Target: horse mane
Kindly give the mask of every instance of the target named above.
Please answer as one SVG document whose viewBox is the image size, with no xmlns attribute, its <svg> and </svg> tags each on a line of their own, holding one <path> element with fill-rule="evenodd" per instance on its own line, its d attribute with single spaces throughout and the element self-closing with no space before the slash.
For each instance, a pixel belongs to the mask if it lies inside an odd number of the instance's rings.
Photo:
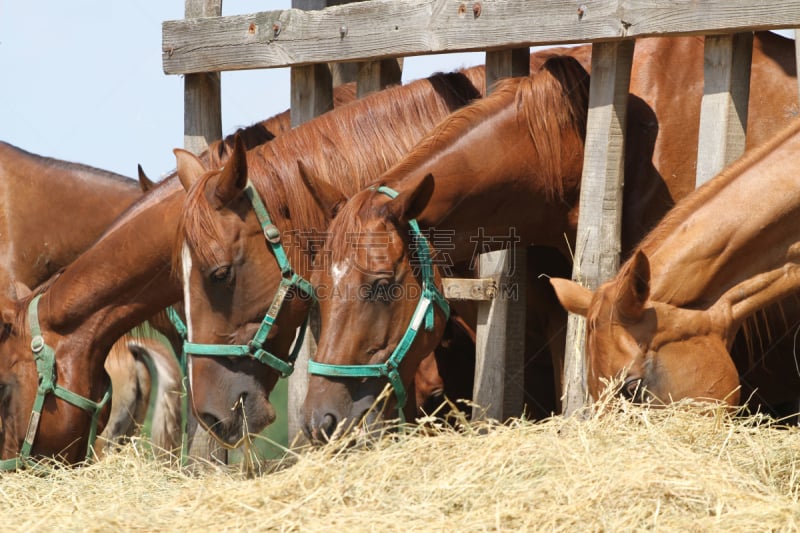
<svg viewBox="0 0 800 533">
<path fill-rule="evenodd" d="M 686 220 L 689 215 L 704 205 L 721 190 L 727 187 L 746 171 L 767 156 L 780 145 L 800 129 L 800 121 L 794 121 L 767 141 L 760 145 L 749 150 L 737 160 L 724 169 L 715 177 L 693 191 L 671 209 L 648 235 L 643 238 L 637 249 L 643 251 L 649 256 L 649 250 L 660 245 L 663 240 L 674 233 L 677 228 Z"/>
<path fill-rule="evenodd" d="M 387 169 L 390 163 L 398 160 L 446 115 L 482 95 L 465 74 L 461 72 L 435 75 L 403 86 L 392 87 L 339 107 L 297 127 L 270 142 L 247 151 L 248 175 L 264 202 L 274 222 L 280 217 L 291 220 L 293 228 L 324 228 L 327 224 L 325 216 L 311 197 L 299 173 L 297 161 L 301 161 L 316 177 L 327 181 L 346 195 L 351 195 L 364 187 Z M 173 251 L 173 265 L 179 265 L 182 247 L 181 237 L 185 237 L 200 258 L 213 259 L 213 253 L 206 244 L 219 238 L 213 222 L 214 210 L 208 203 L 203 192 L 211 175 L 201 180 L 187 197 L 178 233 L 179 238 Z"/>
<path fill-rule="evenodd" d="M 410 173 L 459 140 L 468 131 L 481 126 L 489 117 L 494 116 L 515 105 L 517 119 L 523 121 L 536 155 L 545 164 L 543 173 L 536 178 L 546 180 L 544 188 L 550 199 L 561 198 L 563 194 L 561 137 L 564 131 L 573 130 L 584 140 L 588 108 L 589 74 L 574 57 L 554 55 L 547 58 L 533 76 L 501 79 L 494 86 L 491 96 L 475 101 L 447 117 L 402 159 L 380 178 L 381 184 Z M 347 251 L 346 235 L 363 232 L 360 215 L 367 216 L 362 210 L 367 209 L 375 195 L 365 195 L 352 202 L 347 202 L 330 226 L 329 231 L 331 238 L 329 249 L 334 251 L 334 262 L 344 258 L 337 251 Z"/>
</svg>

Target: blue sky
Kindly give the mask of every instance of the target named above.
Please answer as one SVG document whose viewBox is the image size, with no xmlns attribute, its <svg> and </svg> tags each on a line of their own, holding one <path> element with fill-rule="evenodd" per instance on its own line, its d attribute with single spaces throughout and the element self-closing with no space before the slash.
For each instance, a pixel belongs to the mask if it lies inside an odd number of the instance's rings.
<svg viewBox="0 0 800 533">
<path fill-rule="evenodd" d="M 34 153 L 87 164 L 134 177 L 139 162 L 154 180 L 174 168 L 173 148 L 183 144 L 183 83 L 181 77 L 164 75 L 161 63 L 161 21 L 183 18 L 184 0 L 0 0 L 0 139 Z M 287 109 L 289 104 L 289 70 L 284 68 L 222 73 L 222 108 L 223 132 L 227 133 Z M 437 70 L 449 70 L 483 62 L 483 53 L 472 53 L 407 58 L 404 67 L 404 80 L 423 77 Z M 292 0 L 223 0 L 223 15 L 228 15 L 289 8 Z"/>
</svg>

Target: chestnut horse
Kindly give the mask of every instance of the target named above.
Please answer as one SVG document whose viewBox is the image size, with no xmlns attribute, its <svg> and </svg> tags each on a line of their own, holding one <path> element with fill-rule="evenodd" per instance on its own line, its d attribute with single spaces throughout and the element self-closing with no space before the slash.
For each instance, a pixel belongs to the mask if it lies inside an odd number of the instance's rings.
<svg viewBox="0 0 800 533">
<path fill-rule="evenodd" d="M 180 284 L 170 276 L 170 256 L 184 191 L 173 174 L 128 208 L 106 231 L 95 244 L 57 275 L 25 298 L 3 302 L 2 315 L 5 328 L 0 339 L 0 444 L 3 458 L 11 464 L 23 448 L 40 376 L 31 352 L 30 312 L 36 309 L 41 337 L 45 344 L 53 348 L 54 369 L 48 375 L 48 385 L 55 385 L 93 402 L 100 401 L 108 388 L 108 379 L 103 367 L 107 352 L 121 335 L 162 309 L 179 301 L 181 295 Z M 39 418 L 28 455 L 58 457 L 71 464 L 85 458 L 93 416 L 85 410 L 47 393 Z M 273 119 L 246 129 L 242 138 L 252 145 L 271 139 L 274 131 L 289 130 L 288 112 Z M 213 165 L 218 165 L 228 157 L 232 137 L 214 145 L 203 157 Z M 28 306 L 36 298 L 38 306 Z"/>
<path fill-rule="evenodd" d="M 534 242 L 564 249 L 564 235 L 574 238 L 578 193 L 583 153 L 573 130 L 547 116 L 547 109 L 566 107 L 563 102 L 542 106 L 536 115 L 519 102 L 525 98 L 510 92 L 478 102 L 454 115 L 373 186 L 350 199 L 339 211 L 330 228 L 325 253 L 332 254 L 331 265 L 315 274 L 323 323 L 316 360 L 309 363 L 310 381 L 305 407 L 305 423 L 312 438 L 329 437 L 340 424 L 349 425 L 361 419 L 389 378 L 399 404 L 419 358 L 438 337 L 434 315 L 441 307 L 432 274 L 426 276 L 422 258 L 428 253 L 414 226 L 431 227 L 453 236 L 446 252 L 452 261 L 468 259 L 476 246 L 468 241 L 482 227 L 485 235 L 508 235 L 511 227 L 524 244 Z M 659 188 L 666 185 L 638 166 L 648 151 L 646 130 L 657 124 L 644 111 L 641 100 L 633 100 L 629 113 L 626 177 L 626 192 L 637 191 L 625 205 L 623 227 L 628 229 L 628 241 L 633 240 L 643 212 L 663 213 L 668 205 L 658 198 Z M 656 158 L 657 168 L 674 192 L 694 182 L 694 169 L 673 158 L 679 153 L 690 153 L 696 140 L 666 123 L 662 131 L 672 142 L 670 156 Z M 663 68 L 670 55 L 659 57 L 658 41 L 637 42 L 637 53 Z M 691 110 L 684 92 L 678 109 L 656 100 L 652 111 L 673 120 Z M 326 190 L 316 196 L 332 204 L 341 205 L 344 199 L 335 191 Z M 795 99 L 793 83 L 783 83 L 782 106 Z M 633 90 L 644 80 L 634 61 Z M 552 125 L 558 132 L 543 136 L 540 124 Z M 526 97 L 534 99 L 542 95 L 523 86 Z M 758 142 L 762 123 L 749 142 Z M 773 81 L 754 78 L 754 83 L 772 85 Z M 371 242 L 361 242 L 353 236 L 368 236 Z M 553 168 L 547 156 L 562 164 Z M 330 292 L 332 297 L 323 299 L 323 291 Z M 530 116 L 538 118 L 540 123 L 531 123 Z"/>
<path fill-rule="evenodd" d="M 47 280 L 56 272 L 67 265 L 92 243 L 111 222 L 127 207 L 142 196 L 137 181 L 117 174 L 87 166 L 32 154 L 0 141 L 0 223 L 3 229 L 0 244 L 0 294 L 12 287 L 15 281 L 31 288 Z"/>
<path fill-rule="evenodd" d="M 753 150 L 675 206 L 660 224 L 646 237 L 617 275 L 593 293 L 570 280 L 552 279 L 559 298 L 567 309 L 587 317 L 587 375 L 589 392 L 596 397 L 611 379 L 620 380 L 624 393 L 636 399 L 663 402 L 690 397 L 723 401 L 735 405 L 739 400 L 739 376 L 728 351 L 741 324 L 756 311 L 785 298 L 800 288 L 800 231 L 796 225 L 800 217 L 800 181 L 795 164 L 800 153 L 800 121 L 794 122 L 767 144 Z M 792 328 L 797 328 L 797 312 L 785 316 Z M 796 368 L 787 373 L 798 384 Z"/>
<path fill-rule="evenodd" d="M 203 178 L 187 206 L 186 247 L 185 276 L 188 313 L 205 342 L 236 343 L 226 354 L 247 355 L 249 348 L 241 344 L 262 331 L 261 320 L 273 299 L 281 274 L 270 244 L 266 244 L 245 192 L 247 181 L 243 167 L 254 163 L 261 166 L 265 158 L 252 154 L 236 169 L 226 167 L 224 177 L 217 173 Z M 639 198 L 638 202 L 628 201 L 631 223 L 626 228 L 626 242 L 635 242 L 672 204 L 672 196 L 679 197 L 693 188 L 697 132 L 696 126 L 702 91 L 703 40 L 699 38 L 638 40 L 632 79 L 632 91 L 643 99 L 633 99 L 629 116 L 630 139 L 637 139 L 638 151 L 629 146 L 626 172 L 640 176 L 641 187 L 626 187 L 626 199 Z M 242 420 L 267 422 L 274 416 L 266 399 L 278 374 L 261 368 L 253 359 L 217 360 L 194 356 L 193 384 L 195 409 L 208 412 L 207 423 L 214 424 L 229 442 L 235 442 L 243 433 Z M 794 70 L 792 41 L 769 34 L 757 34 L 753 55 L 750 142 L 758 142 L 784 118 L 785 110 L 794 100 L 795 90 L 791 82 Z M 257 195 L 265 198 L 272 224 L 281 230 L 302 225 L 311 233 L 293 233 L 288 265 L 294 273 L 308 271 L 307 263 L 319 241 L 311 230 L 320 230 L 317 224 L 309 225 L 296 214 L 311 210 L 307 203 L 286 206 L 302 194 L 292 176 L 285 186 L 280 178 L 266 184 L 258 172 L 253 183 Z M 278 356 L 286 356 L 294 336 L 294 329 L 285 333 L 270 331 Z M 588 61 L 589 47 L 570 48 L 567 52 Z M 331 181 L 326 172 L 311 167 L 310 172 Z M 270 240 L 281 235 L 266 224 Z M 290 193 L 288 200 L 278 201 L 270 197 Z M 335 137 L 328 137 L 324 150 L 330 149 Z M 342 154 L 324 156 L 334 163 Z M 202 175 L 204 168 L 196 167 L 195 176 Z M 294 169 L 286 169 L 289 176 L 298 175 Z M 196 250 L 204 251 L 203 257 L 194 257 Z M 342 121 L 355 131 L 360 127 Z M 231 414 L 233 405 L 241 412 Z M 305 162 L 305 154 L 295 156 Z M 680 89 L 682 98 L 673 97 Z M 292 300 L 289 305 L 303 307 Z"/>
</svg>

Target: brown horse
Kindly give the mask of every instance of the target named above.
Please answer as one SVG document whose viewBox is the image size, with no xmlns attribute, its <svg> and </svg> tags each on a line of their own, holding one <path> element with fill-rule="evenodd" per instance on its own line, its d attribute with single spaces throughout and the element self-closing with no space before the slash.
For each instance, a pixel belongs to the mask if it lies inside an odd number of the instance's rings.
<svg viewBox="0 0 800 533">
<path fill-rule="evenodd" d="M 419 327 L 420 305 L 437 306 L 423 298 L 426 282 L 420 278 L 419 251 L 409 235 L 409 220 L 417 219 L 421 227 L 434 227 L 454 237 L 448 247 L 449 258 L 455 261 L 476 250 L 467 238 L 481 226 L 485 235 L 508 235 L 509 227 L 514 227 L 523 244 L 530 242 L 564 248 L 564 234 L 573 239 L 583 149 L 564 140 L 575 133 L 565 133 L 534 137 L 528 133 L 537 131 L 527 116 L 547 117 L 545 105 L 539 115 L 514 113 L 526 108 L 507 94 L 479 102 L 453 116 L 378 182 L 399 193 L 395 199 L 374 186 L 347 201 L 332 223 L 326 253 L 333 254 L 329 268 L 316 273 L 323 325 L 316 361 L 310 364 L 310 379 L 305 411 L 307 428 L 312 437 L 329 436 L 341 423 L 354 423 L 371 406 L 386 380 L 363 379 L 377 374 L 388 375 L 397 395 L 407 384 L 420 355 L 437 340 L 438 330 Z M 696 140 L 670 124 L 678 116 L 690 123 L 693 99 L 683 94 L 682 101 L 654 98 L 652 111 L 635 98 L 629 110 L 626 192 L 638 191 L 626 199 L 623 225 L 631 241 L 644 213 L 663 213 L 668 205 L 660 195 L 663 186 L 677 192 L 694 182 L 694 170 L 676 156 L 692 152 Z M 662 68 L 678 58 L 670 54 L 677 49 L 691 50 L 692 40 L 648 40 L 638 43 L 631 90 L 643 87 L 652 72 L 649 63 L 636 70 L 642 56 Z M 654 153 L 648 131 L 660 122 L 652 122 L 652 113 L 666 118 L 660 143 L 671 140 L 671 152 L 655 152 L 653 162 L 667 183 L 653 178 L 653 167 L 642 166 L 643 154 Z M 555 146 L 575 146 L 577 163 L 570 166 L 571 157 L 562 153 L 555 157 L 562 165 L 558 172 L 548 168 L 540 153 L 547 153 L 530 139 L 550 141 Z M 782 102 L 791 102 L 795 98 L 792 84 L 782 83 Z M 326 190 L 318 196 L 341 206 L 341 195 Z M 416 339 L 409 349 L 406 335 L 416 328 Z M 764 130 L 751 127 L 751 144 Z M 663 93 L 666 87 L 657 85 L 644 94 Z M 754 84 L 774 85 L 768 80 L 754 78 Z M 358 236 L 370 236 L 372 244 L 354 239 Z M 326 301 L 322 296 L 324 290 L 335 296 Z M 756 110 L 753 123 L 763 127 Z M 399 364 L 400 378 L 390 376 Z M 499 103 L 494 110 L 489 108 L 490 99 Z M 765 58 L 754 52 L 755 63 Z M 375 244 L 375 235 L 380 235 L 382 245 Z M 659 48 L 669 43 L 670 49 Z"/>
<path fill-rule="evenodd" d="M 627 396 L 663 402 L 690 397 L 724 401 L 735 405 L 739 400 L 739 376 L 728 352 L 742 323 L 756 311 L 780 301 L 800 288 L 800 232 L 796 226 L 800 216 L 800 181 L 794 165 L 800 152 L 800 121 L 796 121 L 768 143 L 752 151 L 678 204 L 643 241 L 615 278 L 601 286 L 594 294 L 572 281 L 552 279 L 558 295 L 566 309 L 587 317 L 587 375 L 590 394 L 596 397 L 610 380 L 618 378 Z M 796 328 L 796 313 L 784 316 Z"/>
<path fill-rule="evenodd" d="M 174 175 L 162 182 L 122 214 L 92 247 L 46 284 L 39 287 L 31 295 L 3 303 L 2 314 L 5 327 L 0 345 L 0 444 L 3 460 L 17 456 L 23 443 L 39 378 L 31 351 L 28 306 L 33 297 L 41 295 L 38 307 L 38 318 L 44 343 L 54 348 L 58 385 L 90 400 L 98 401 L 107 389 L 108 379 L 103 368 L 106 355 L 116 340 L 124 333 L 167 306 L 176 303 L 181 297 L 180 284 L 170 276 L 170 256 L 184 191 Z M 91 418 L 85 411 L 51 395 L 47 395 L 31 451 L 31 455 L 59 457 L 71 463 L 84 459 Z M 274 136 L 272 132 L 288 130 L 288 112 L 247 129 L 241 137 L 252 143 L 264 142 Z M 215 145 L 202 157 L 216 166 L 227 157 L 233 136 Z"/>
<path fill-rule="evenodd" d="M 637 151 L 630 146 L 626 172 L 640 177 L 639 183 L 626 188 L 626 198 L 640 198 L 638 202 L 629 201 L 630 223 L 626 240 L 635 242 L 632 235 L 642 235 L 672 203 L 672 195 L 679 196 L 693 187 L 696 125 L 702 91 L 702 38 L 643 39 L 637 45 L 631 88 L 641 99 L 633 99 L 629 116 L 630 139 L 636 139 Z M 226 177 L 205 177 L 188 216 L 195 219 L 186 230 L 187 240 L 195 240 L 186 248 L 189 256 L 195 248 L 206 252 L 200 262 L 202 269 L 191 265 L 191 320 L 202 326 L 205 342 L 239 343 L 252 337 L 271 301 L 280 276 L 274 257 L 260 236 L 260 229 L 243 194 L 246 176 L 226 168 Z M 196 356 L 193 374 L 195 408 L 210 413 L 209 422 L 216 424 L 232 443 L 242 435 L 241 419 L 268 421 L 272 417 L 266 398 L 275 380 L 275 372 L 260 390 L 257 385 L 266 372 L 251 361 L 214 361 Z M 753 56 L 753 95 L 770 94 L 770 99 L 751 98 L 750 142 L 758 142 L 762 130 L 783 119 L 787 102 L 793 102 L 795 92 L 791 80 L 794 68 L 792 42 L 773 35 L 758 34 Z M 284 230 L 297 226 L 298 210 L 308 211 L 308 205 L 293 206 L 266 197 L 270 215 L 277 218 L 275 225 Z M 296 185 L 282 185 L 282 179 L 268 185 L 253 179 L 258 194 L 300 194 Z M 314 248 L 319 241 L 314 234 L 295 234 L 291 235 L 295 248 Z M 303 255 L 290 249 L 293 269 L 299 271 L 312 254 L 310 249 Z M 569 53 L 588 60 L 588 47 L 570 49 Z M 283 334 L 282 346 L 286 349 L 291 345 L 294 330 Z M 231 405 L 241 406 L 245 396 L 244 413 L 231 415 Z M 241 164 L 262 164 L 262 157 L 252 156 Z M 281 335 L 273 330 L 270 337 L 278 347 Z M 312 173 L 331 179 L 326 172 L 311 168 Z M 679 88 L 685 96 L 679 100 L 673 96 Z M 661 175 L 675 181 L 670 186 L 662 180 Z M 327 159 L 333 162 L 342 155 L 328 155 Z M 200 316 L 201 306 L 207 309 L 206 315 Z M 197 204 L 206 204 L 201 214 Z M 250 364 L 250 379 L 244 378 Z M 196 175 L 201 175 L 204 169 L 197 167 Z M 272 349 L 280 356 L 288 352 Z M 308 225 L 309 230 L 318 229 L 318 225 Z M 291 224 L 281 221 L 291 217 Z M 249 405 L 260 410 L 251 412 Z M 236 293 L 236 306 L 231 302 Z M 676 140 L 675 148 L 667 148 Z"/>
<path fill-rule="evenodd" d="M 136 181 L 117 174 L 83 165 L 35 155 L 0 141 L 0 223 L 3 229 L 0 245 L 0 294 L 12 287 L 14 281 L 31 288 L 45 281 L 84 251 L 121 212 L 141 196 L 141 191 Z"/>
</svg>

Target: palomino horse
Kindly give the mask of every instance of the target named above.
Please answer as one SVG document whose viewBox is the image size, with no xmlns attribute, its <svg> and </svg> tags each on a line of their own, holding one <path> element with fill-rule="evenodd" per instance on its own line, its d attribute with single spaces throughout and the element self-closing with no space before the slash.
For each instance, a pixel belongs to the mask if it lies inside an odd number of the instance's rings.
<svg viewBox="0 0 800 533">
<path fill-rule="evenodd" d="M 273 246 L 264 243 L 260 226 L 245 194 L 246 178 L 241 170 L 225 169 L 226 176 L 204 178 L 187 210 L 186 238 L 189 242 L 185 253 L 193 262 L 185 277 L 191 319 L 208 342 L 241 343 L 263 333 L 259 326 L 274 297 L 281 270 L 272 252 Z M 637 151 L 629 147 L 627 174 L 639 176 L 640 186 L 627 187 L 625 192 L 640 201 L 629 201 L 628 241 L 646 231 L 672 203 L 672 199 L 693 188 L 696 124 L 702 91 L 702 38 L 639 40 L 631 83 L 633 92 L 645 100 L 633 99 L 629 113 L 630 139 L 636 139 Z M 243 435 L 242 419 L 268 421 L 272 415 L 266 399 L 276 375 L 258 385 L 265 371 L 251 367 L 249 380 L 245 377 L 252 358 L 233 363 L 228 358 L 216 361 L 195 356 L 193 378 L 195 408 L 212 416 L 207 421 L 217 424 L 231 442 Z M 753 95 L 770 94 L 770 99 L 751 98 L 750 143 L 764 139 L 763 134 L 781 120 L 795 93 L 791 80 L 794 67 L 792 42 L 769 34 L 758 34 L 753 55 Z M 305 204 L 292 205 L 302 193 L 296 185 L 283 185 L 284 178 L 267 183 L 256 175 L 252 197 L 289 194 L 290 199 L 281 201 L 266 199 L 272 224 L 284 232 L 299 225 L 297 212 L 311 209 Z M 293 233 L 289 265 L 294 273 L 304 269 L 319 240 L 313 234 Z M 329 161 L 336 164 L 349 149 L 327 155 L 336 137 L 330 136 L 321 150 Z M 568 49 L 568 53 L 588 60 L 588 47 Z M 239 344 L 222 353 L 244 355 L 249 351 Z M 253 154 L 241 165 L 264 162 L 262 157 Z M 282 344 L 287 350 L 295 331 L 288 331 Z M 195 249 L 205 251 L 198 267 L 193 256 Z M 332 180 L 325 171 L 309 168 L 311 173 Z M 269 337 L 277 342 L 282 334 L 272 329 Z M 243 414 L 231 415 L 231 405 L 240 407 Z M 268 227 L 273 241 L 281 232 Z M 672 96 L 679 90 L 685 95 L 679 100 Z M 308 230 L 319 230 L 318 225 L 307 225 Z M 307 163 L 303 152 L 295 157 Z M 355 131 L 359 127 L 341 121 Z M 291 177 L 297 174 L 293 169 L 286 170 Z M 665 184 L 660 175 L 671 181 Z"/>
<path fill-rule="evenodd" d="M 610 380 L 618 379 L 629 397 L 664 402 L 688 397 L 719 400 L 735 404 L 739 401 L 739 375 L 727 351 L 744 320 L 756 311 L 785 298 L 800 288 L 800 233 L 796 224 L 800 218 L 800 180 L 795 165 L 800 149 L 800 121 L 796 121 L 766 144 L 750 152 L 677 205 L 645 239 L 615 277 L 593 293 L 570 280 L 556 279 L 551 280 L 565 308 L 587 317 L 587 379 L 590 392 L 595 398 Z M 793 369 L 789 373 L 797 385 L 799 377 Z M 785 317 L 797 321 L 796 312 Z"/>
<path fill-rule="evenodd" d="M 56 276 L 27 296 L 15 301 L 4 302 L 2 314 L 5 327 L 0 343 L 0 409 L 2 458 L 8 460 L 17 457 L 26 442 L 29 449 L 25 455 L 59 457 L 72 464 L 84 458 L 94 415 L 63 399 L 65 389 L 94 403 L 104 396 L 109 381 L 102 366 L 113 343 L 124 333 L 167 306 L 176 303 L 181 297 L 180 284 L 170 276 L 170 257 L 180 207 L 185 195 L 175 176 L 163 181 L 121 215 L 92 247 Z M 39 415 L 31 415 L 40 375 L 31 352 L 31 333 L 28 326 L 37 321 L 42 344 L 52 347 L 51 359 L 53 367 L 44 369 L 46 389 Z M 274 132 L 289 129 L 287 113 L 264 123 L 246 129 L 242 137 L 252 144 L 272 139 Z M 208 151 L 203 158 L 216 166 L 227 157 L 232 137 Z M 62 392 L 59 398 L 50 393 L 57 387 Z M 38 418 L 38 424 L 28 424 L 32 418 Z M 82 405 L 93 407 L 85 401 L 78 401 Z M 45 359 L 37 356 L 38 365 Z M 39 303 L 35 306 L 28 305 L 35 300 Z M 33 434 L 26 439 L 29 428 Z"/>
<path fill-rule="evenodd" d="M 104 365 L 112 383 L 113 390 L 111 410 L 107 424 L 101 436 L 104 443 L 104 449 L 121 443 L 138 432 L 140 428 L 158 450 L 178 450 L 181 446 L 181 399 L 183 392 L 181 370 L 173 353 L 164 343 L 156 339 L 126 334 L 113 345 Z"/>
<path fill-rule="evenodd" d="M 565 234 L 574 239 L 578 192 L 582 162 L 582 145 L 575 143 L 576 134 L 562 124 L 560 133 L 543 135 L 533 117 L 548 126 L 547 110 L 564 104 L 539 105 L 539 114 L 531 113 L 520 101 L 545 97 L 521 84 L 523 96 L 500 93 L 455 114 L 376 184 L 347 201 L 330 227 L 325 253 L 333 254 L 329 268 L 317 272 L 314 284 L 327 291 L 336 289 L 332 299 L 320 301 L 323 325 L 316 360 L 309 363 L 310 379 L 305 414 L 308 432 L 315 438 L 329 437 L 339 424 L 359 421 L 389 377 L 398 404 L 404 402 L 404 389 L 419 357 L 439 336 L 434 315 L 441 306 L 430 266 L 422 265 L 428 247 L 413 226 L 432 227 L 454 236 L 447 251 L 452 260 L 467 259 L 476 247 L 468 241 L 482 225 L 485 235 L 507 235 L 512 226 L 524 244 L 533 242 L 563 248 Z M 623 224 L 631 241 L 644 212 L 663 213 L 668 205 L 659 194 L 665 186 L 676 192 L 694 182 L 694 169 L 676 158 L 677 153 L 691 153 L 696 140 L 672 124 L 697 122 L 686 113 L 694 109 L 692 96 L 683 92 L 681 101 L 654 100 L 652 111 L 642 107 L 641 100 L 634 99 L 629 111 L 626 175 L 626 199 Z M 672 143 L 670 152 L 655 151 L 653 164 L 668 183 L 652 178 L 653 169 L 640 164 L 652 150 L 647 132 L 659 123 L 652 114 L 667 118 L 660 130 Z M 645 81 L 636 61 L 643 56 L 660 67 L 669 64 L 670 52 L 658 51 L 659 40 L 638 42 L 631 91 Z M 784 103 L 795 102 L 794 87 L 788 81 L 782 85 Z M 333 191 L 316 196 L 340 205 L 343 199 Z M 773 81 L 754 78 L 754 84 L 772 85 Z M 361 242 L 352 236 L 369 236 L 373 242 Z M 666 87 L 656 85 L 654 92 L 666 92 Z M 693 88 L 688 82 L 672 89 Z M 677 47 L 690 45 L 693 41 L 682 40 Z M 545 159 L 547 152 L 560 166 Z M 641 67 L 652 75 L 649 64 Z"/>
</svg>

